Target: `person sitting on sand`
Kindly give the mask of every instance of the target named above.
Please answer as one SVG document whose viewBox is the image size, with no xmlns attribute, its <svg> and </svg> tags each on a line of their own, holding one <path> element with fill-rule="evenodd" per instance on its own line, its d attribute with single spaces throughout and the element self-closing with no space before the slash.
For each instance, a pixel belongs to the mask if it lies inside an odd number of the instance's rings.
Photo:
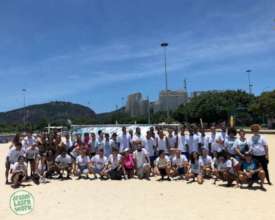
<svg viewBox="0 0 275 220">
<path fill-rule="evenodd" d="M 16 188 L 20 186 L 22 182 L 27 176 L 27 167 L 25 163 L 25 159 L 24 156 L 19 156 L 18 158 L 18 162 L 15 163 L 13 167 L 11 179 L 12 183 L 11 187 Z"/>
<path fill-rule="evenodd" d="M 21 142 L 16 142 L 18 143 L 13 143 L 13 146 L 9 151 L 6 158 L 5 167 L 6 169 L 5 174 L 6 180 L 6 184 L 9 184 L 9 180 L 8 182 L 9 176 L 9 172 L 11 172 L 14 164 L 17 162 L 19 157 L 25 155 L 24 151 L 22 150 L 22 146 Z"/>
<path fill-rule="evenodd" d="M 187 182 L 190 178 L 192 178 L 194 182 L 196 178 L 198 183 L 198 184 L 202 184 L 204 180 L 203 181 L 202 171 L 202 167 L 199 158 L 199 154 L 196 152 L 192 152 L 190 156 L 190 166 L 188 173 L 186 174 L 186 178 Z"/>
<path fill-rule="evenodd" d="M 112 150 L 112 154 L 110 155 L 108 159 L 109 165 L 108 174 L 111 180 L 121 180 L 123 175 L 122 164 L 122 158 L 121 154 L 117 153 L 119 152 L 118 148 L 113 148 Z"/>
<path fill-rule="evenodd" d="M 91 162 L 92 170 L 91 170 L 94 175 L 95 179 L 97 179 L 97 174 L 99 174 L 101 179 L 107 178 L 108 176 L 108 161 L 106 157 L 104 155 L 104 150 L 103 148 L 99 148 L 97 154 L 91 158 Z"/>
<path fill-rule="evenodd" d="M 71 156 L 64 151 L 59 155 L 57 156 L 55 160 L 57 168 L 59 174 L 59 178 L 62 180 L 64 179 L 64 175 L 65 171 L 67 173 L 66 178 L 66 179 L 70 179 L 70 175 L 72 170 L 72 160 Z"/>
<path fill-rule="evenodd" d="M 265 173 L 264 171 L 258 162 L 252 158 L 252 155 L 248 152 L 246 153 L 245 154 L 245 160 L 242 164 L 241 167 L 241 171 L 239 176 L 240 182 L 241 184 L 248 183 L 248 187 L 252 187 L 253 183 L 258 182 L 256 181 L 260 180 L 260 185 L 262 189 L 265 177 Z"/>
<path fill-rule="evenodd" d="M 174 177 L 179 176 L 180 179 L 183 179 L 184 175 L 187 173 L 188 167 L 188 161 L 185 155 L 181 154 L 181 150 L 177 149 L 175 149 L 175 155 L 171 158 L 172 170 L 172 176 Z"/>
<path fill-rule="evenodd" d="M 84 149 L 80 151 L 80 155 L 76 157 L 76 174 L 78 177 L 78 179 L 81 179 L 82 175 L 84 175 L 86 180 L 87 178 L 88 180 L 88 174 L 91 173 L 90 160 L 89 156 L 87 156 L 87 153 Z"/>
<path fill-rule="evenodd" d="M 122 165 L 124 176 L 127 179 L 129 179 L 133 177 L 134 175 L 135 162 L 134 161 L 133 155 L 134 154 L 130 153 L 130 149 L 129 148 L 125 148 L 127 149 L 124 149 L 122 160 Z"/>
<path fill-rule="evenodd" d="M 136 150 L 133 152 L 133 156 L 135 163 L 136 175 L 137 175 L 139 179 L 148 179 L 149 181 L 150 173 L 150 168 L 151 170 L 149 155 L 148 157 L 148 153 L 143 147 L 143 142 L 140 140 L 138 140 L 133 142 L 133 145 Z"/>
<path fill-rule="evenodd" d="M 211 177 L 213 170 L 213 161 L 212 157 L 208 154 L 208 150 L 204 148 L 203 150 L 202 148 L 202 156 L 199 157 L 200 162 L 202 171 L 202 175 L 205 177 Z"/>
<path fill-rule="evenodd" d="M 166 155 L 164 150 L 159 150 L 159 156 L 155 161 L 155 175 L 160 175 L 161 177 L 160 181 L 161 180 L 164 180 L 164 177 L 167 176 L 167 180 L 170 181 L 171 181 L 170 177 L 171 163 L 169 157 Z"/>
</svg>

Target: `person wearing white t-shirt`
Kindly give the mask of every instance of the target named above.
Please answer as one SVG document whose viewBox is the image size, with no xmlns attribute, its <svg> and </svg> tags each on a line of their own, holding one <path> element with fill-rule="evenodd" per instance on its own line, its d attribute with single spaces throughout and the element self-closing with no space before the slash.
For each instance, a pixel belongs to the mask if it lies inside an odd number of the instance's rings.
<svg viewBox="0 0 275 220">
<path fill-rule="evenodd" d="M 181 152 L 182 154 L 186 156 L 187 160 L 189 157 L 189 153 L 187 147 L 187 137 L 185 133 L 185 127 L 181 127 L 180 132 L 178 135 L 178 148 Z"/>
<path fill-rule="evenodd" d="M 169 129 L 168 132 L 167 141 L 168 149 L 172 149 L 177 147 L 178 141 L 177 135 L 176 137 L 173 133 L 173 129 Z"/>
<path fill-rule="evenodd" d="M 212 156 L 216 157 L 218 152 L 221 152 L 223 149 L 223 141 L 221 135 L 219 135 L 216 131 L 216 130 L 215 126 L 211 126 L 210 130 L 210 134 L 208 136 L 209 152 Z"/>
<path fill-rule="evenodd" d="M 189 136 L 187 136 L 187 138 L 186 142 L 188 147 L 189 153 L 189 155 L 194 152 L 198 152 L 199 148 L 199 136 L 195 134 L 194 135 L 194 131 L 193 128 L 190 128 L 189 131 Z"/>
<path fill-rule="evenodd" d="M 183 179 L 184 174 L 186 174 L 188 169 L 188 161 L 185 155 L 182 155 L 180 150 L 178 148 L 175 152 L 175 155 L 172 157 L 171 162 L 173 171 L 173 177 L 179 176 L 180 179 Z"/>
<path fill-rule="evenodd" d="M 27 148 L 26 151 L 26 153 L 27 167 L 29 162 L 30 163 L 31 171 L 31 175 L 29 176 L 33 176 L 36 172 L 36 170 L 39 158 L 39 147 L 38 149 L 37 144 L 33 144 L 33 145 Z"/>
<path fill-rule="evenodd" d="M 122 133 L 118 138 L 119 147 L 119 151 L 120 153 L 124 151 L 126 149 L 130 148 L 130 145 L 131 137 L 127 132 L 127 130 L 125 126 L 123 126 L 122 129 Z"/>
<path fill-rule="evenodd" d="M 150 131 L 147 131 L 146 135 L 145 144 L 144 148 L 145 148 L 148 153 L 149 158 L 150 160 L 150 164 L 152 168 L 154 166 L 154 162 L 156 158 L 156 147 L 155 142 L 153 138 L 152 136 L 151 138 L 151 134 Z"/>
<path fill-rule="evenodd" d="M 254 159 L 257 160 L 262 167 L 265 172 L 266 178 L 269 185 L 273 185 L 271 184 L 268 168 L 269 158 L 269 152 L 268 145 L 264 137 L 259 132 L 261 127 L 257 124 L 255 124 L 251 126 L 251 130 L 253 134 L 249 141 L 248 142 L 249 147 Z"/>
<path fill-rule="evenodd" d="M 151 170 L 150 164 L 150 160 L 148 154 L 148 152 L 143 148 L 142 141 L 136 141 L 132 143 L 136 149 L 138 149 L 133 152 L 134 163 L 135 162 L 136 173 L 139 179 L 148 179 L 149 181 L 150 173 L 150 168 Z"/>
<path fill-rule="evenodd" d="M 67 174 L 66 179 L 70 179 L 70 176 L 72 168 L 72 160 L 71 156 L 64 151 L 56 157 L 55 161 L 59 175 L 59 177 L 62 181 L 64 178 L 64 173 L 67 172 Z"/>
<path fill-rule="evenodd" d="M 36 139 L 35 138 L 32 134 L 31 132 L 28 132 L 26 137 L 23 139 L 22 144 L 22 148 L 24 151 L 29 147 L 30 147 L 34 144 L 36 143 Z"/>
<path fill-rule="evenodd" d="M 86 179 L 88 179 L 88 174 L 91 173 L 90 163 L 90 159 L 87 155 L 85 150 L 81 150 L 79 157 L 78 155 L 76 159 L 77 173 L 76 171 L 79 180 L 80 178 L 81 180 L 82 174 L 84 174 Z"/>
<path fill-rule="evenodd" d="M 202 169 L 202 175 L 207 177 L 211 177 L 214 166 L 212 157 L 208 154 L 208 150 L 206 149 L 202 149 L 202 156 L 199 157 L 200 162 Z"/>
<path fill-rule="evenodd" d="M 249 150 L 248 142 L 247 138 L 245 136 L 245 132 L 242 128 L 239 132 L 239 138 L 236 139 L 238 140 L 236 140 L 234 145 L 235 145 L 236 159 L 238 159 L 240 161 L 245 159 L 245 153 L 248 152 L 249 152 L 250 148 Z"/>
<path fill-rule="evenodd" d="M 14 143 L 12 147 L 10 148 L 6 157 L 5 168 L 6 168 L 5 172 L 6 184 L 9 184 L 9 176 L 10 170 L 12 170 L 14 165 L 18 160 L 19 156 L 24 156 L 25 154 L 26 153 L 22 150 L 22 146 L 21 142 L 16 142 L 18 143 Z"/>
<path fill-rule="evenodd" d="M 225 138 L 224 145 L 225 149 L 231 156 L 235 156 L 236 153 L 235 148 L 235 143 L 237 139 L 236 137 L 237 133 L 237 130 L 234 128 L 229 128 L 228 131 L 228 136 L 226 140 Z"/>
<path fill-rule="evenodd" d="M 202 166 L 201 161 L 200 161 L 198 152 L 195 152 L 195 151 L 190 154 L 190 159 L 189 170 L 187 174 L 186 173 L 186 178 L 187 182 L 190 178 L 192 178 L 192 182 L 195 182 L 196 179 L 198 184 L 202 184 L 204 180 L 202 174 Z"/>
<path fill-rule="evenodd" d="M 122 156 L 119 152 L 117 148 L 113 148 L 112 150 L 112 154 L 109 156 L 108 160 L 109 166 L 108 170 L 108 174 L 111 180 L 121 180 L 123 175 L 122 162 Z"/>
<path fill-rule="evenodd" d="M 168 156 L 166 155 L 164 150 L 160 150 L 159 152 L 159 156 L 155 161 L 155 175 L 159 175 L 161 176 L 161 180 L 160 178 L 159 181 L 163 181 L 165 176 L 167 176 L 167 180 L 170 181 L 171 181 L 170 177 L 171 167 L 171 162 Z"/>
<path fill-rule="evenodd" d="M 159 133 L 159 137 L 157 139 L 157 151 L 163 150 L 167 155 L 168 153 L 167 138 L 165 136 L 162 130 L 160 130 Z"/>
<path fill-rule="evenodd" d="M 25 163 L 25 159 L 24 156 L 20 155 L 18 158 L 18 160 L 14 165 L 12 172 L 11 181 L 12 181 L 12 185 L 10 185 L 14 188 L 18 188 L 21 185 L 22 181 L 26 178 L 27 174 L 27 167 Z"/>
<path fill-rule="evenodd" d="M 96 180 L 97 176 L 96 174 L 99 174 L 101 179 L 107 178 L 108 176 L 108 160 L 106 156 L 104 156 L 104 152 L 103 148 L 101 148 L 97 151 L 99 152 L 93 157 L 92 157 L 91 161 L 92 165 L 92 172 L 94 175 Z"/>
<path fill-rule="evenodd" d="M 136 130 L 135 134 L 132 139 L 131 141 L 132 147 L 132 151 L 135 151 L 136 150 L 134 142 L 140 142 L 138 141 L 142 142 L 143 147 L 145 144 L 145 139 L 141 133 L 141 131 L 140 127 L 137 127 Z"/>
</svg>

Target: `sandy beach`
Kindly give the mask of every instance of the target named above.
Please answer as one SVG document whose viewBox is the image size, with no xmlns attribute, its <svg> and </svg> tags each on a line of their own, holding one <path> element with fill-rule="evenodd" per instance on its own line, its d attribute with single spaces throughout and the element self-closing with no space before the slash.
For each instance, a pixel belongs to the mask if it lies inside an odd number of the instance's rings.
<svg viewBox="0 0 275 220">
<path fill-rule="evenodd" d="M 188 184 L 184 181 L 159 182 L 154 179 L 150 181 L 142 181 L 134 179 L 126 181 L 74 180 L 64 181 L 54 180 L 47 184 L 42 184 L 38 186 L 32 184 L 20 189 L 24 189 L 30 192 L 34 196 L 35 204 L 33 211 L 25 216 L 17 216 L 11 210 L 9 204 L 10 197 L 15 190 L 4 184 L 4 174 L 5 170 L 4 163 L 5 157 L 8 150 L 8 144 L 2 144 L 0 147 L 0 182 L 1 186 L 0 195 L 0 220 L 30 219 L 57 219 L 61 220 L 77 218 L 80 219 L 96 219 L 107 220 L 111 219 L 132 220 L 163 219 L 167 220 L 184 219 L 203 219 L 207 220 L 224 219 L 249 219 L 258 220 L 275 219 L 275 190 L 274 186 L 265 185 L 266 191 L 230 188 L 224 187 L 220 181 L 214 186 L 212 181 L 207 180 L 202 186 L 196 183 Z M 269 145 L 271 161 L 269 165 L 271 178 L 274 184 L 275 172 L 275 135 L 265 135 Z"/>
</svg>

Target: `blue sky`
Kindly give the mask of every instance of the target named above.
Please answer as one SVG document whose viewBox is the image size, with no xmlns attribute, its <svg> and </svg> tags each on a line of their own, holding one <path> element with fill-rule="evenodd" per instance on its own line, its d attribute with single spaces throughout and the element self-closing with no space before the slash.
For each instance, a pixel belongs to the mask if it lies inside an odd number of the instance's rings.
<svg viewBox="0 0 275 220">
<path fill-rule="evenodd" d="M 258 95 L 264 90 L 275 89 L 275 0 L 170 0 L 115 0 L 18 0 L 8 1 L 0 0 L 0 111 L 6 111 L 23 106 L 23 98 L 22 89 L 27 88 L 27 104 L 43 103 L 54 100 L 68 101 L 88 105 L 97 112 L 102 112 L 114 110 L 116 105 L 121 106 L 123 102 L 122 98 L 133 92 L 139 91 L 152 100 L 157 99 L 159 91 L 164 88 L 163 51 L 159 44 L 164 41 L 169 42 L 167 62 L 169 85 L 169 89 L 182 89 L 184 77 L 188 82 L 188 91 L 216 89 L 248 89 L 246 69 L 252 69 L 251 76 L 254 85 L 253 92 Z"/>
</svg>

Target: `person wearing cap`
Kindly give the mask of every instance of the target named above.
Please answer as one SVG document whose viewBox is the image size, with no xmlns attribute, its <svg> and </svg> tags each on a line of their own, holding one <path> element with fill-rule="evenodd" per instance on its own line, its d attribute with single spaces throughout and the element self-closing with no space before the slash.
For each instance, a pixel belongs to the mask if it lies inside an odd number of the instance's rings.
<svg viewBox="0 0 275 220">
<path fill-rule="evenodd" d="M 97 174 L 99 174 L 101 179 L 102 179 L 108 178 L 108 160 L 106 156 L 104 156 L 104 150 L 103 148 L 99 148 L 97 154 L 91 158 L 92 174 L 94 174 L 95 179 L 97 179 Z"/>
<path fill-rule="evenodd" d="M 133 142 L 133 145 L 136 150 L 133 152 L 133 156 L 135 163 L 136 175 L 137 175 L 139 179 L 149 179 L 150 175 L 150 168 L 151 170 L 149 155 L 148 157 L 148 153 L 143 147 L 143 142 L 140 140 L 138 140 Z"/>
<path fill-rule="evenodd" d="M 251 153 L 247 152 L 245 154 L 245 159 L 241 166 L 241 171 L 239 175 L 240 182 L 241 184 L 248 183 L 248 187 L 252 187 L 253 183 L 258 181 L 259 179 L 260 181 L 260 185 L 262 189 L 265 177 L 265 172 L 257 161 L 253 159 Z"/>
<path fill-rule="evenodd" d="M 270 180 L 268 168 L 269 158 L 269 152 L 268 145 L 264 137 L 259 133 L 260 129 L 260 125 L 256 124 L 255 124 L 251 126 L 251 130 L 253 134 L 248 143 L 250 150 L 254 159 L 257 160 L 262 167 L 265 172 L 265 174 L 267 181 L 269 185 L 273 185 L 272 184 Z"/>
</svg>

